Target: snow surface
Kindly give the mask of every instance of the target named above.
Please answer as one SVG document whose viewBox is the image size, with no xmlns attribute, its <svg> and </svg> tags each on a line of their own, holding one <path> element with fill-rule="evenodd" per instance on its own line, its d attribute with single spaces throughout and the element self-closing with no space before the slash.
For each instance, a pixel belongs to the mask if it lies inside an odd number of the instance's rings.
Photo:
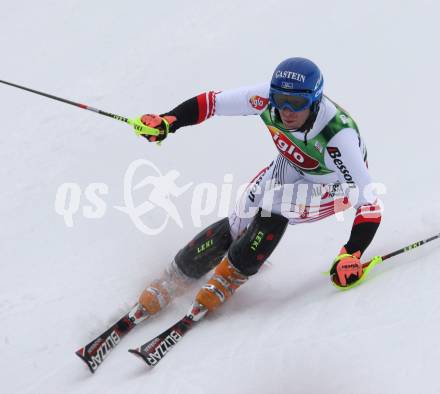
<svg viewBox="0 0 440 394">
<path fill-rule="evenodd" d="M 128 166 L 136 159 L 149 159 L 164 172 L 179 170 L 178 184 L 210 182 L 220 186 L 226 173 L 234 174 L 234 188 L 248 180 L 277 154 L 268 134 L 259 118 L 216 118 L 196 127 L 181 130 L 158 148 L 134 136 L 128 125 L 3 85 L 0 89 L 1 110 L 0 157 L 0 393 L 335 393 L 439 393 L 440 254 L 437 242 L 396 258 L 374 270 L 366 284 L 347 292 L 337 292 L 322 274 L 349 235 L 353 212 L 342 223 L 333 218 L 311 225 L 290 228 L 267 266 L 237 293 L 230 302 L 196 328 L 152 371 L 126 351 L 157 335 L 185 313 L 202 281 L 156 318 L 129 334 L 93 376 L 73 353 L 126 311 L 149 280 L 156 277 L 177 252 L 198 230 L 190 219 L 191 193 L 176 201 L 184 222 L 183 229 L 171 221 L 159 236 L 141 234 L 127 215 L 113 207 L 123 205 L 123 177 Z M 326 93 L 353 114 L 367 143 L 371 171 L 376 181 L 386 184 L 384 221 L 365 258 L 392 250 L 439 232 L 438 153 L 440 134 L 437 120 L 440 59 L 438 48 L 440 4 L 434 1 L 299 1 L 140 2 L 63 0 L 1 1 L 0 26 L 1 78 L 127 116 L 165 111 L 189 97 L 209 89 L 224 89 L 267 81 L 277 63 L 289 56 L 309 56 L 321 66 L 325 75 Z M 59 185 L 75 181 L 83 190 L 93 181 L 108 184 L 107 211 L 102 219 L 87 219 L 79 211 L 69 229 L 53 207 Z M 201 220 L 204 226 L 217 219 L 215 211 Z"/>
</svg>

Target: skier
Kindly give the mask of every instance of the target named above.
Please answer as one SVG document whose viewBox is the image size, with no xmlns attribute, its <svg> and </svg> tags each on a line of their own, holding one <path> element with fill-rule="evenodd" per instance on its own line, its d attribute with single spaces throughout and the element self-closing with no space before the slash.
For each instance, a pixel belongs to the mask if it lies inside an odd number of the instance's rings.
<svg viewBox="0 0 440 394">
<path fill-rule="evenodd" d="M 366 149 L 355 122 L 348 113 L 323 94 L 323 76 L 318 67 L 308 59 L 296 57 L 285 60 L 276 67 L 270 83 L 228 91 L 203 93 L 184 102 L 169 112 L 159 115 L 146 114 L 141 117 L 141 122 L 160 131 L 158 136 L 143 136 L 151 142 L 161 141 L 182 127 L 200 123 L 215 115 L 259 115 L 269 130 L 279 153 L 275 160 L 257 174 L 246 190 L 236 208 L 230 216 L 210 225 L 179 251 L 162 276 L 144 290 L 139 299 L 139 305 L 148 316 L 156 314 L 176 296 L 182 293 L 189 284 L 215 268 L 213 275 L 197 294 L 194 304 L 204 314 L 215 309 L 233 294 L 235 290 L 257 272 L 279 243 L 288 224 L 296 225 L 320 220 L 352 206 L 357 210 L 349 239 L 341 248 L 330 269 L 331 280 L 337 286 L 342 288 L 355 283 L 364 274 L 360 258 L 373 239 L 381 220 L 381 207 L 370 185 L 372 181 L 368 171 Z"/>
</svg>

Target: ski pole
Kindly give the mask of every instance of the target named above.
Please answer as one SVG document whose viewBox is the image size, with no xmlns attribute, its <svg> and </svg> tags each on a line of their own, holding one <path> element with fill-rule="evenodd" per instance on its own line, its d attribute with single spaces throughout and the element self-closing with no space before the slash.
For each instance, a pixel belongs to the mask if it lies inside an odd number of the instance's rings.
<svg viewBox="0 0 440 394">
<path fill-rule="evenodd" d="M 371 260 L 367 262 L 362 264 L 364 270 L 362 275 L 359 280 L 347 286 L 341 286 L 332 280 L 332 283 L 340 290 L 348 290 L 358 285 L 364 281 L 370 272 L 376 265 L 381 263 L 386 260 L 397 255 L 410 251 L 436 239 L 440 238 L 440 233 L 429 238 L 419 241 L 397 250 L 387 254 L 383 256 L 374 256 Z"/>
<path fill-rule="evenodd" d="M 363 264 L 363 268 L 367 268 L 373 261 L 375 259 L 376 259 L 380 258 L 380 262 L 382 262 L 390 258 L 403 253 L 407 252 L 439 238 L 440 238 L 440 233 L 424 240 L 419 241 L 402 248 L 390 253 L 383 256 L 377 256 L 375 257 L 371 260 Z"/>
<path fill-rule="evenodd" d="M 130 125 L 134 128 L 135 132 L 138 136 L 141 135 L 158 135 L 159 131 L 151 127 L 144 125 L 140 120 L 140 118 L 133 119 L 124 117 L 119 115 L 107 112 L 90 106 L 85 104 L 79 103 L 66 99 L 49 94 L 6 81 L 0 80 L 0 84 L 1 83 L 14 87 L 36 94 L 55 100 L 68 104 L 106 116 L 111 118 L 117 120 L 121 121 Z"/>
</svg>

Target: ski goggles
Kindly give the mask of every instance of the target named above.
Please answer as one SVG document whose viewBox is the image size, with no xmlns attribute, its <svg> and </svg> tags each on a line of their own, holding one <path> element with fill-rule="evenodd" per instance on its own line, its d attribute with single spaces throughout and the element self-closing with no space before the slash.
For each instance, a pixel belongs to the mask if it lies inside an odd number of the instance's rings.
<svg viewBox="0 0 440 394">
<path fill-rule="evenodd" d="M 284 94 L 282 93 L 270 93 L 270 101 L 273 106 L 280 110 L 287 108 L 294 112 L 299 112 L 304 110 L 308 108 L 312 105 L 313 101 L 313 95 L 310 93 L 303 92 L 305 93 Z"/>
</svg>

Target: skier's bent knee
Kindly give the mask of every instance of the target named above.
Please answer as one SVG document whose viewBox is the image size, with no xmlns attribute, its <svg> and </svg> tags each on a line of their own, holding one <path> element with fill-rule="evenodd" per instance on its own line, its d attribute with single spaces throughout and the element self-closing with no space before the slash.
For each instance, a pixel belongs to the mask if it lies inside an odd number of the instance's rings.
<svg viewBox="0 0 440 394">
<path fill-rule="evenodd" d="M 262 265 L 274 250 L 278 244 L 284 233 L 288 223 L 288 219 L 279 214 L 269 213 L 261 209 L 260 210 L 242 236 L 233 242 L 228 252 L 228 258 L 232 265 L 243 274 L 249 276 L 257 273 Z"/>
</svg>

